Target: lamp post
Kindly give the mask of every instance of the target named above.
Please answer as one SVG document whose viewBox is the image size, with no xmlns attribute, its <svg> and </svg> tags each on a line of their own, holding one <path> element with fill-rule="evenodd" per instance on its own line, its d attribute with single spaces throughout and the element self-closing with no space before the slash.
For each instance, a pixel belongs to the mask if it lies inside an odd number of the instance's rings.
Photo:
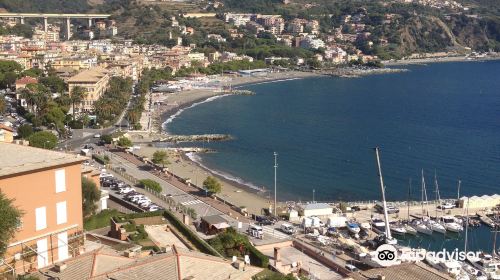
<svg viewBox="0 0 500 280">
<path fill-rule="evenodd" d="M 278 215 L 277 214 L 276 208 L 277 204 L 277 169 L 278 165 L 277 164 L 277 155 L 278 155 L 275 151 L 274 153 L 274 158 L 275 162 L 274 167 L 274 210 L 274 216 Z"/>
</svg>

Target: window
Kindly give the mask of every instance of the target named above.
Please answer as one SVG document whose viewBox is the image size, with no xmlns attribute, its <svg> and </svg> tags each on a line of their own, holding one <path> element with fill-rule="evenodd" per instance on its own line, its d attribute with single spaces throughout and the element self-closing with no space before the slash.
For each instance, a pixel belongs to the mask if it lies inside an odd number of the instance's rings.
<svg viewBox="0 0 500 280">
<path fill-rule="evenodd" d="M 36 213 L 36 230 L 42 230 L 46 228 L 47 227 L 46 216 L 46 207 L 38 207 L 40 208 L 36 208 L 35 215 Z"/>
<path fill-rule="evenodd" d="M 68 245 L 68 236 L 67 232 L 63 232 L 63 233 L 58 234 L 57 238 L 58 240 L 58 258 L 60 262 L 69 258 Z"/>
<path fill-rule="evenodd" d="M 58 193 L 66 191 L 65 171 L 64 169 L 63 169 L 59 170 L 58 169 L 55 173 L 56 179 L 56 193 Z"/>
<path fill-rule="evenodd" d="M 64 201 L 56 204 L 57 223 L 57 225 L 59 225 L 67 222 L 67 205 L 66 201 Z"/>
</svg>

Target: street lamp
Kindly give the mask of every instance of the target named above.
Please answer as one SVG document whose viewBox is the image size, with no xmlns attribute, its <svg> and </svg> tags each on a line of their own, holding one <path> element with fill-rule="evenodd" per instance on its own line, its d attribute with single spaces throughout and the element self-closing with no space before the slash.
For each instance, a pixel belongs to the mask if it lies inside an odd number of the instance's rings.
<svg viewBox="0 0 500 280">
<path fill-rule="evenodd" d="M 277 161 L 277 155 L 278 155 L 275 151 L 274 153 L 274 157 L 275 161 L 274 168 L 274 216 L 278 215 L 277 214 L 276 208 L 277 204 L 277 193 L 276 195 L 277 187 L 277 166 L 278 168 Z"/>
</svg>

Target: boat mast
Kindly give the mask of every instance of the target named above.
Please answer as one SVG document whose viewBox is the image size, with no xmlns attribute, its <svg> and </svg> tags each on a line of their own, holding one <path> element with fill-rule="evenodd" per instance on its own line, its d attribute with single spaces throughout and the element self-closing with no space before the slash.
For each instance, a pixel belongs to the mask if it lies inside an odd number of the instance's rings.
<svg viewBox="0 0 500 280">
<path fill-rule="evenodd" d="M 465 235 L 465 239 L 464 250 L 466 256 L 467 254 L 468 236 L 469 218 L 469 198 L 467 199 L 466 216 L 466 222 Z"/>
<path fill-rule="evenodd" d="M 460 193 L 461 181 L 459 178 L 458 182 L 457 193 L 457 200 L 461 199 L 460 198 Z"/>
<path fill-rule="evenodd" d="M 436 209 L 436 221 L 438 218 L 438 206 L 442 205 L 441 204 L 439 189 L 437 178 L 437 175 L 435 170 L 435 173 L 434 180 L 436 191 L 436 204 L 437 202 Z M 442 212 L 442 209 L 441 210 Z"/>
<path fill-rule="evenodd" d="M 410 176 L 409 181 L 408 195 L 407 204 L 407 208 L 408 214 L 407 212 L 408 219 L 408 223 L 410 220 L 410 204 L 411 190 L 411 186 L 412 180 Z"/>
<path fill-rule="evenodd" d="M 386 239 L 388 240 L 392 239 L 390 231 L 389 223 L 389 219 L 387 211 L 387 205 L 385 195 L 385 188 L 382 175 L 379 152 L 379 147 L 376 147 L 375 150 L 378 169 L 378 175 L 380 183 L 381 190 L 382 196 L 383 209 L 385 222 L 385 231 Z"/>
</svg>

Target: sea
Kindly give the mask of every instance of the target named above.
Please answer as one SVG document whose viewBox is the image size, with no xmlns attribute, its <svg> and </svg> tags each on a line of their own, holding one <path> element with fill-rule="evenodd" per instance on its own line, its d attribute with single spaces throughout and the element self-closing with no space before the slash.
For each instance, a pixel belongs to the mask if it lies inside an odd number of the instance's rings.
<svg viewBox="0 0 500 280">
<path fill-rule="evenodd" d="M 441 198 L 500 193 L 500 61 L 472 61 L 399 66 L 410 71 L 357 78 L 317 77 L 278 81 L 269 81 L 241 87 L 257 93 L 250 96 L 227 96 L 200 102 L 169 119 L 165 125 L 166 131 L 176 134 L 202 134 L 213 133 L 228 134 L 234 137 L 232 141 L 196 143 L 196 146 L 215 149 L 216 153 L 190 155 L 194 160 L 221 176 L 252 188 L 270 193 L 274 189 L 275 153 L 277 153 L 277 195 L 279 200 L 310 201 L 325 201 L 356 201 L 377 200 L 381 198 L 374 147 L 380 147 L 382 172 L 384 180 L 387 200 L 419 200 L 422 170 L 427 183 L 429 199 L 434 197 L 434 178 L 438 181 Z M 477 229 L 485 232 L 479 240 L 478 248 L 487 247 L 491 242 L 488 229 Z M 420 244 L 437 248 L 442 244 L 464 242 L 440 237 L 434 245 Z M 462 181 L 458 191 L 458 180 Z"/>
</svg>

